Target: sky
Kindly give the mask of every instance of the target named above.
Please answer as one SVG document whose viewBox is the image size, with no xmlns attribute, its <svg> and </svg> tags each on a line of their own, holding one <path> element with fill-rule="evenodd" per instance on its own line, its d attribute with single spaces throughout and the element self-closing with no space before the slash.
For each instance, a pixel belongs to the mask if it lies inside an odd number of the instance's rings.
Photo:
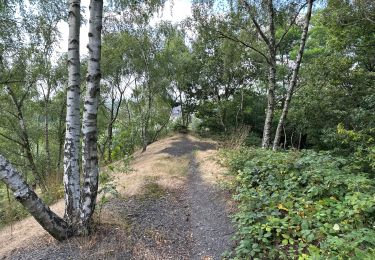
<svg viewBox="0 0 375 260">
<path fill-rule="evenodd" d="M 183 20 L 188 17 L 192 16 L 191 7 L 191 0 L 167 0 L 167 1 L 163 10 L 161 13 L 155 15 L 151 22 L 153 24 L 163 20 L 170 21 L 173 23 L 177 23 Z M 84 15 L 87 21 L 87 23 L 81 26 L 80 37 L 80 52 L 81 56 L 87 55 L 88 33 L 88 8 L 90 0 L 82 0 L 81 5 L 84 10 Z M 68 41 L 68 24 L 65 22 L 60 22 L 58 26 L 61 33 L 62 38 L 58 47 L 56 51 L 60 54 L 67 51 Z"/>
</svg>

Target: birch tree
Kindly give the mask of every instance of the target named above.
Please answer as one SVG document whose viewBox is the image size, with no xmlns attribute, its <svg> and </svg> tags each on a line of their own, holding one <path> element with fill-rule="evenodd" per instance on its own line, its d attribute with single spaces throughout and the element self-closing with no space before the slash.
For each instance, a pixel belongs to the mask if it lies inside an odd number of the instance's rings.
<svg viewBox="0 0 375 260">
<path fill-rule="evenodd" d="M 89 225 L 92 215 L 94 211 L 98 187 L 98 177 L 99 173 L 97 145 L 98 134 L 97 127 L 97 114 L 99 102 L 101 73 L 100 69 L 101 49 L 101 36 L 102 24 L 103 4 L 103 0 L 91 0 L 90 5 L 89 40 L 88 46 L 89 56 L 87 82 L 87 89 L 84 104 L 83 125 L 82 129 L 83 135 L 83 181 L 84 179 L 82 194 L 81 217 L 81 224 L 83 228 L 83 232 L 85 232 Z"/>
<path fill-rule="evenodd" d="M 273 143 L 273 150 L 277 150 L 280 141 L 281 133 L 282 129 L 283 129 L 288 112 L 290 104 L 295 88 L 297 84 L 298 74 L 302 59 L 308 34 L 308 31 L 312 12 L 313 0 L 308 0 L 308 5 L 304 23 L 303 30 L 301 36 L 300 44 L 297 56 L 292 73 L 292 77 L 289 86 L 280 118 L 278 124 L 275 134 L 275 137 Z"/>
<path fill-rule="evenodd" d="M 80 0 L 69 0 L 69 28 L 68 51 L 68 78 L 67 101 L 66 128 L 64 150 L 64 172 L 65 206 L 65 218 L 68 223 L 74 225 L 79 224 L 80 208 L 80 177 L 79 154 L 80 132 L 80 67 L 79 46 L 80 24 Z"/>
<path fill-rule="evenodd" d="M 19 172 L 0 154 L 0 180 L 4 181 L 13 192 L 17 200 L 29 211 L 45 230 L 58 240 L 62 240 L 77 234 L 87 234 L 90 230 L 89 226 L 95 206 L 98 184 L 97 128 L 96 124 L 100 81 L 101 32 L 103 5 L 103 1 L 90 0 L 89 53 L 88 73 L 87 77 L 88 85 L 84 105 L 83 125 L 82 129 L 83 135 L 83 161 L 84 181 L 81 193 L 80 184 L 79 161 L 80 119 L 79 104 L 80 83 L 79 40 L 80 12 L 80 0 L 70 0 L 69 15 L 69 32 L 68 57 L 69 83 L 67 95 L 66 137 L 64 150 L 64 179 L 66 208 L 64 219 L 59 217 L 49 209 L 26 183 Z"/>
<path fill-rule="evenodd" d="M 267 68 L 267 105 L 263 129 L 262 148 L 269 148 L 271 142 L 272 126 L 276 102 L 276 94 L 278 83 L 277 79 L 278 73 L 278 53 L 285 43 L 287 36 L 295 26 L 300 13 L 307 6 L 307 1 L 299 0 L 282 1 L 272 0 L 267 0 L 263 1 L 257 0 L 241 0 L 237 1 L 228 1 L 228 15 L 223 23 L 221 17 L 216 15 L 214 11 L 210 16 L 206 10 L 198 11 L 194 18 L 205 27 L 207 27 L 212 35 L 216 35 L 216 37 L 228 39 L 244 47 L 256 57 L 255 62 L 261 57 Z M 210 21 L 214 21 L 218 24 L 210 28 Z M 201 8 L 198 4 L 198 9 Z"/>
<path fill-rule="evenodd" d="M 57 240 L 63 240 L 71 236 L 71 232 L 69 226 L 65 221 L 50 210 L 48 206 L 44 204 L 41 200 L 35 193 L 26 183 L 23 179 L 21 174 L 0 154 L 0 180 L 4 182 L 14 193 L 15 198 L 19 201 L 38 222 L 39 224 Z"/>
</svg>

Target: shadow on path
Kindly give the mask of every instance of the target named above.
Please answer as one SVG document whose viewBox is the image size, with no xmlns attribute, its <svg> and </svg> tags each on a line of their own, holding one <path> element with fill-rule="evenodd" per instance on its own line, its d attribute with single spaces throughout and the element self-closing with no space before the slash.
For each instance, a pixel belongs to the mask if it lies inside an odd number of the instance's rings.
<svg viewBox="0 0 375 260">
<path fill-rule="evenodd" d="M 187 136 L 182 136 L 182 137 L 172 143 L 169 147 L 165 148 L 158 153 L 166 153 L 173 156 L 180 156 L 187 155 L 194 151 L 194 150 L 205 151 L 212 149 L 215 149 L 215 145 L 211 143 L 207 142 L 194 141 L 190 140 Z"/>
<path fill-rule="evenodd" d="M 202 178 L 199 168 L 199 163 L 196 159 L 193 153 L 196 150 L 201 151 L 205 151 L 216 148 L 214 144 L 207 142 L 190 140 L 186 135 L 172 142 L 170 146 L 160 151 L 159 153 L 166 153 L 173 156 L 180 156 L 189 155 L 189 164 L 186 187 L 182 198 L 188 206 L 190 215 L 188 221 L 192 238 L 192 242 L 190 255 L 190 259 L 198 260 L 205 259 L 221 259 L 223 253 L 227 250 L 231 250 L 233 246 L 231 239 L 234 233 L 234 229 L 229 218 L 225 208 L 226 203 L 223 197 L 222 191 L 216 186 L 205 182 Z"/>
<path fill-rule="evenodd" d="M 193 241 L 192 249 L 190 255 L 191 259 L 197 260 L 206 259 L 221 259 L 224 252 L 233 248 L 234 244 L 231 238 L 234 234 L 234 230 L 225 208 L 226 203 L 223 197 L 222 191 L 217 187 L 205 183 L 201 176 L 198 168 L 199 164 L 192 154 L 189 166 L 188 179 L 188 184 L 186 194 L 187 201 L 190 206 L 191 216 L 190 222 Z"/>
</svg>

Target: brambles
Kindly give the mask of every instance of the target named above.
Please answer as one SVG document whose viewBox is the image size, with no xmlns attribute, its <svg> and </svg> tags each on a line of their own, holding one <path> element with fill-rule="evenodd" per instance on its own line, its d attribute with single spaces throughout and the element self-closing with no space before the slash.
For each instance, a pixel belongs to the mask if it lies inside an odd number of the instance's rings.
<svg viewBox="0 0 375 260">
<path fill-rule="evenodd" d="M 327 152 L 302 151 L 278 152 L 250 148 L 241 150 L 225 152 L 226 161 L 237 180 L 237 190 L 235 198 L 239 203 L 239 211 L 234 217 L 238 230 L 236 237 L 240 242 L 235 250 L 237 259 L 248 258 L 249 254 L 254 258 L 277 259 L 307 259 L 311 257 L 317 259 L 357 257 L 363 259 L 374 254 L 372 249 L 375 244 L 374 218 L 375 202 L 375 181 L 371 179 L 367 173 L 352 174 L 351 169 L 351 160 L 334 156 Z"/>
</svg>

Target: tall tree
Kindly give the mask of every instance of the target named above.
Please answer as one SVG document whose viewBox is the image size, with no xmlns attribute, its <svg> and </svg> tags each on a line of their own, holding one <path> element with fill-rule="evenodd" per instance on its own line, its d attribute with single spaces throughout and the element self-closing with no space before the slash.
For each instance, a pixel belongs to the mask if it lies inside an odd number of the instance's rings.
<svg viewBox="0 0 375 260">
<path fill-rule="evenodd" d="M 281 136 L 281 132 L 284 126 L 285 121 L 287 116 L 291 100 L 297 84 L 298 76 L 299 69 L 301 64 L 302 58 L 304 51 L 307 38 L 310 21 L 312 12 L 313 0 L 308 0 L 308 5 L 304 23 L 303 30 L 301 36 L 300 44 L 298 52 L 292 72 L 292 75 L 282 111 L 278 124 L 275 134 L 273 145 L 273 150 L 277 150 L 280 140 Z"/>
<path fill-rule="evenodd" d="M 83 150 L 82 154 L 83 158 L 83 181 L 84 181 L 83 185 L 81 205 L 81 224 L 83 228 L 82 232 L 87 232 L 95 207 L 98 188 L 98 177 L 99 173 L 97 145 L 98 134 L 97 125 L 97 115 L 99 102 L 101 73 L 100 69 L 101 51 L 101 36 L 102 26 L 103 4 L 103 0 L 91 0 L 90 5 L 89 38 L 88 48 L 89 50 L 88 73 L 87 78 L 87 89 L 84 103 L 83 124 L 82 130 L 83 134 Z"/>
<path fill-rule="evenodd" d="M 80 59 L 79 52 L 80 20 L 80 0 L 69 0 L 69 28 L 68 51 L 68 84 L 67 97 L 66 126 L 64 150 L 64 172 L 65 206 L 65 218 L 68 223 L 72 225 L 75 225 L 79 223 L 80 211 L 80 169 L 79 162 L 80 126 Z"/>
<path fill-rule="evenodd" d="M 91 219 L 95 206 L 98 184 L 97 132 L 97 123 L 96 125 L 100 79 L 101 33 L 102 22 L 103 0 L 90 0 L 90 20 L 89 43 L 88 47 L 90 51 L 89 67 L 87 76 L 88 86 L 85 99 L 85 106 L 83 126 L 83 160 L 84 182 L 81 194 L 79 179 L 78 147 L 80 134 L 79 121 L 79 65 L 79 51 L 80 1 L 71 0 L 69 15 L 70 24 L 69 51 L 68 60 L 70 64 L 69 69 L 69 85 L 67 101 L 67 134 L 65 146 L 65 157 L 64 161 L 65 171 L 64 179 L 66 208 L 65 219 L 59 217 L 49 209 L 26 183 L 22 177 L 4 157 L 0 154 L 0 180 L 4 181 L 14 192 L 16 198 L 52 236 L 61 241 L 75 234 L 87 234 L 90 230 Z"/>
<path fill-rule="evenodd" d="M 285 1 L 263 0 L 240 0 L 236 1 L 227 1 L 227 10 L 224 15 L 225 19 L 222 19 L 223 14 L 216 14 L 215 5 L 211 6 L 211 14 L 198 5 L 195 15 L 195 20 L 210 29 L 210 38 L 213 35 L 219 38 L 225 38 L 243 46 L 255 55 L 262 58 L 267 70 L 267 106 L 263 128 L 262 147 L 269 148 L 271 140 L 272 129 L 272 125 L 276 103 L 276 93 L 279 84 L 278 77 L 280 73 L 278 67 L 280 50 L 283 46 L 288 35 L 297 24 L 298 17 L 301 12 L 307 6 L 307 1 L 297 1 L 291 0 Z M 219 25 L 210 28 L 210 21 L 216 20 Z M 255 61 L 249 61 L 254 65 Z M 260 80 L 265 80 L 259 77 Z"/>
</svg>

